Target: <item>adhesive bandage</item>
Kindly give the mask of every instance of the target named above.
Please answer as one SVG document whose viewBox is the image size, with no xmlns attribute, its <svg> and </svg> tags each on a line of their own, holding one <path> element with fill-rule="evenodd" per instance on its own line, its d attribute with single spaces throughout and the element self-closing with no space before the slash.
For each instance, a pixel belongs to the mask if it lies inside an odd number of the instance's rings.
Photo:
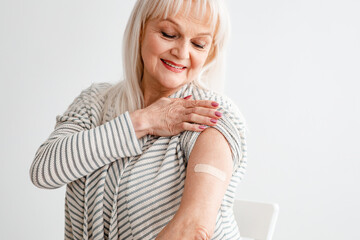
<svg viewBox="0 0 360 240">
<path fill-rule="evenodd" d="M 225 172 L 222 171 L 217 168 L 207 164 L 196 164 L 195 168 L 194 166 L 194 171 L 197 172 L 201 172 L 210 174 L 216 177 L 222 181 L 225 181 L 226 177 L 226 176 Z"/>
</svg>

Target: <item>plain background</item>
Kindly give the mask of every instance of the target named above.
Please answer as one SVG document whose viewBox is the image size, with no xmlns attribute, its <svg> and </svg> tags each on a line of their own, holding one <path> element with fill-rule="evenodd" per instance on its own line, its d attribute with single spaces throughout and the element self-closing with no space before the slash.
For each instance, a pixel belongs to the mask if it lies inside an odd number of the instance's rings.
<svg viewBox="0 0 360 240">
<path fill-rule="evenodd" d="M 297 0 L 249 1 L 227 0 L 232 22 L 232 34 L 227 63 L 227 79 L 226 94 L 236 102 L 248 122 L 248 170 L 238 189 L 238 198 L 257 201 L 276 202 L 281 208 L 273 240 L 329 239 L 360 239 L 360 186 L 359 106 L 360 54 L 360 2 L 356 0 Z M 0 0 L 0 47 L 1 111 L 0 226 L 0 239 L 63 239 L 64 229 L 64 205 L 65 187 L 54 190 L 37 189 L 30 181 L 29 169 L 37 149 L 47 138 L 54 128 L 56 115 L 63 113 L 76 96 L 93 82 L 118 82 L 122 75 L 121 45 L 123 32 L 134 1 L 64 0 L 60 1 L 38 0 L 27 1 L 11 0 Z"/>
</svg>

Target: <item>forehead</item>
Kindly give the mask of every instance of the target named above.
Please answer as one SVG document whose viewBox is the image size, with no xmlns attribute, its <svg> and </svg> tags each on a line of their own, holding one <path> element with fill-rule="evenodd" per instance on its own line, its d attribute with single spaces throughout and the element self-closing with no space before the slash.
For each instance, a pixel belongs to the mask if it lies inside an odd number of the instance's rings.
<svg viewBox="0 0 360 240">
<path fill-rule="evenodd" d="M 217 14 L 206 1 L 183 0 L 163 1 L 160 0 L 158 3 L 163 2 L 163 4 L 159 4 L 155 6 L 148 17 L 148 20 L 154 19 L 161 20 L 171 20 L 183 26 L 186 25 L 195 25 L 198 27 L 205 28 L 208 30 L 213 31 L 215 27 L 217 20 Z"/>
<path fill-rule="evenodd" d="M 176 16 L 172 18 L 170 17 L 166 19 L 154 19 L 149 21 L 149 22 L 153 22 L 153 24 L 158 24 L 159 26 L 170 27 L 174 26 L 184 34 L 187 35 L 192 36 L 196 35 L 197 36 L 204 36 L 213 37 L 214 32 L 212 26 L 204 22 L 199 21 L 181 17 L 180 16 Z"/>
</svg>

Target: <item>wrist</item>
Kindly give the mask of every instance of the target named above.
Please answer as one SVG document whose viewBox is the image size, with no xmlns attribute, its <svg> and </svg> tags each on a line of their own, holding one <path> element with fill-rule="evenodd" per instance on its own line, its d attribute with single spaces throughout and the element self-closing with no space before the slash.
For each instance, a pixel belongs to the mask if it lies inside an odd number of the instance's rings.
<svg viewBox="0 0 360 240">
<path fill-rule="evenodd" d="M 146 117 L 145 116 L 145 112 L 143 109 L 139 109 L 135 111 L 130 113 L 129 114 L 131 119 L 136 135 L 138 139 L 148 134 L 149 132 L 149 125 Z"/>
<path fill-rule="evenodd" d="M 183 226 L 193 227 L 198 234 L 198 235 L 205 236 L 205 235 L 209 237 L 210 238 L 198 238 L 201 239 L 210 239 L 214 232 L 216 223 L 216 217 L 210 217 L 208 212 L 199 211 L 193 210 L 189 211 L 179 208 L 174 217 L 174 221 L 179 225 L 185 227 Z"/>
</svg>

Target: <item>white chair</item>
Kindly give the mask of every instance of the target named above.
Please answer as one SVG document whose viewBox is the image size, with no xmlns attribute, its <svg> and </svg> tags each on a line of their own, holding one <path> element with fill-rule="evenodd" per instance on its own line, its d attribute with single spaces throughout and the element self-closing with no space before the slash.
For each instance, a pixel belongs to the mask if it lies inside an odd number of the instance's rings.
<svg viewBox="0 0 360 240">
<path fill-rule="evenodd" d="M 272 238 L 278 216 L 279 208 L 278 204 L 274 203 L 269 203 L 249 201 L 235 199 L 234 206 L 234 211 L 235 219 L 238 225 L 242 239 L 243 240 L 248 240 L 252 239 L 257 240 L 271 240 Z"/>
</svg>

